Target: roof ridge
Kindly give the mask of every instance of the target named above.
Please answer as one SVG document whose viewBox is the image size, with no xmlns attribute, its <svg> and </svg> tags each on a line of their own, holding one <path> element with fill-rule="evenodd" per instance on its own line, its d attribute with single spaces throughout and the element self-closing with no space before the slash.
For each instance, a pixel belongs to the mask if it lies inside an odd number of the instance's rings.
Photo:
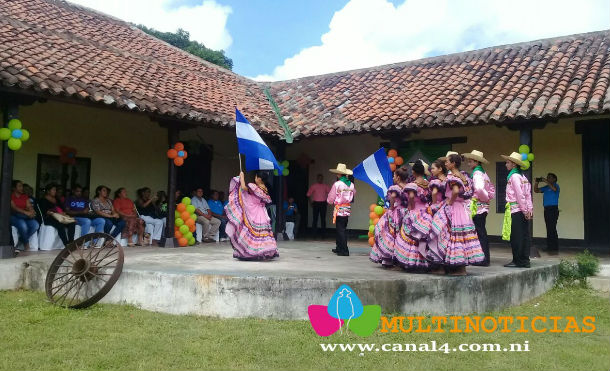
<svg viewBox="0 0 610 371">
<path fill-rule="evenodd" d="M 89 7 L 64 0 L 43 0 L 46 2 L 69 8 L 76 8 L 96 15 L 100 17 L 105 18 L 122 26 L 125 26 L 133 31 L 139 33 L 147 38 L 152 38 L 157 42 L 161 43 L 183 55 L 206 66 L 219 70 L 221 72 L 226 73 L 249 83 L 255 83 L 252 85 L 259 85 L 258 82 L 236 73 L 221 66 L 215 64 L 168 43 L 145 32 L 137 27 L 132 23 L 126 21 L 111 15 Z M 111 46 L 77 36 L 69 32 L 65 32 L 75 38 L 97 45 L 102 45 L 108 49 L 117 50 L 145 60 L 157 60 L 185 71 L 194 72 L 192 69 L 173 63 L 165 59 L 138 54 Z M 56 31 L 48 30 L 52 33 L 63 34 Z M 37 27 L 41 29 L 47 29 L 42 27 Z M 203 72 L 196 71 L 198 74 Z M 31 25 L 29 22 L 25 24 Z"/>
<path fill-rule="evenodd" d="M 360 68 L 316 75 L 311 75 L 292 79 L 273 81 L 263 81 L 259 82 L 269 86 L 278 85 L 282 83 L 298 81 L 308 81 L 321 78 L 326 78 L 335 76 L 388 69 L 395 67 L 403 67 L 421 64 L 426 64 L 455 58 L 477 56 L 491 50 L 500 49 L 505 49 L 518 47 L 529 46 L 539 43 L 543 43 L 548 44 L 559 41 L 564 41 L 577 39 L 581 39 L 586 36 L 592 36 L 606 33 L 610 35 L 610 29 L 594 31 L 583 33 L 573 34 L 542 39 L 533 40 L 510 44 L 505 44 L 478 49 L 447 54 L 406 61 Z"/>
</svg>

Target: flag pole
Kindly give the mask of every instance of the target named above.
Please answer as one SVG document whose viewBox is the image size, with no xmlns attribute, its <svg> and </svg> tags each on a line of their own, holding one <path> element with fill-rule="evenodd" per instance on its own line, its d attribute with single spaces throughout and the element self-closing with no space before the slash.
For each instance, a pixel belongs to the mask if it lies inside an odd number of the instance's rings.
<svg viewBox="0 0 610 371">
<path fill-rule="evenodd" d="M 241 153 L 238 153 L 239 159 L 240 173 L 243 172 L 242 167 Z"/>
</svg>

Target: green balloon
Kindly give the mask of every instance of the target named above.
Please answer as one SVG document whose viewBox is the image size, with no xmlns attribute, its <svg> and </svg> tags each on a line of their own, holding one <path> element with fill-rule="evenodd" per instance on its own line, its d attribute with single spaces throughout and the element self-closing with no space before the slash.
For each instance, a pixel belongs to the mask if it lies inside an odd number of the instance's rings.
<svg viewBox="0 0 610 371">
<path fill-rule="evenodd" d="M 374 225 L 370 225 L 369 228 L 369 232 L 374 233 L 375 227 Z"/>
<path fill-rule="evenodd" d="M 188 197 L 184 197 L 181 202 L 186 205 L 189 206 L 187 205 L 191 205 L 191 199 Z"/>
<path fill-rule="evenodd" d="M 16 119 L 11 119 L 8 123 L 8 127 L 11 131 L 22 128 L 22 124 L 20 120 Z"/>
<path fill-rule="evenodd" d="M 529 154 L 530 150 L 530 147 L 527 145 L 523 144 L 519 146 L 518 152 L 521 153 Z"/>
<path fill-rule="evenodd" d="M 379 216 L 383 214 L 383 207 L 381 206 L 377 206 L 374 208 L 374 212 L 378 215 L 379 215 Z"/>
<path fill-rule="evenodd" d="M 187 239 L 188 241 L 188 245 L 192 246 L 193 245 L 197 242 L 196 241 L 194 237 L 189 238 L 191 239 Z"/>
<path fill-rule="evenodd" d="M 0 131 L 0 140 L 8 140 L 10 137 L 11 139 L 11 130 L 7 128 L 1 128 Z"/>
<path fill-rule="evenodd" d="M 179 231 L 181 232 L 183 236 L 188 233 L 190 232 L 188 226 L 183 224 L 179 227 Z"/>
<path fill-rule="evenodd" d="M 24 129 L 22 129 L 22 137 L 20 138 L 22 142 L 28 141 L 27 140 L 30 138 L 30 134 L 28 130 Z"/>
<path fill-rule="evenodd" d="M 529 153 L 528 155 L 528 159 L 530 162 L 534 161 L 535 156 L 534 155 L 533 153 Z"/>
<path fill-rule="evenodd" d="M 8 146 L 10 150 L 16 151 L 20 149 L 22 145 L 21 139 L 11 138 L 8 140 Z"/>
<path fill-rule="evenodd" d="M 285 160 L 281 162 L 282 167 L 286 168 L 285 169 L 289 167 L 289 161 L 287 160 Z"/>
<path fill-rule="evenodd" d="M 283 177 L 284 176 L 288 176 L 290 174 L 290 170 L 288 168 L 284 168 L 282 172 Z"/>
<path fill-rule="evenodd" d="M 279 174 L 278 169 L 274 169 L 273 172 L 274 176 L 278 176 Z M 10 133 L 9 134 L 10 136 Z"/>
<path fill-rule="evenodd" d="M 196 208 L 195 207 L 194 205 L 188 205 L 186 208 L 187 211 L 191 214 L 193 214 L 194 213 Z"/>
<path fill-rule="evenodd" d="M 369 219 L 369 224 L 370 226 L 373 225 L 373 220 L 371 219 Z"/>
<path fill-rule="evenodd" d="M 182 236 L 188 240 L 192 238 L 193 236 L 192 232 L 188 231 L 187 233 Z"/>
<path fill-rule="evenodd" d="M 523 161 L 521 162 L 523 162 L 523 166 L 521 166 L 521 170 L 525 170 L 529 169 L 530 165 L 530 162 L 527 160 Z"/>
<path fill-rule="evenodd" d="M 175 225 L 179 227 L 180 227 L 184 225 L 184 221 L 179 217 L 178 216 L 175 220 Z M 187 229 L 188 231 L 188 226 Z"/>
<path fill-rule="evenodd" d="M 180 218 L 181 216 L 181 214 L 177 211 L 175 211 L 175 218 Z"/>
</svg>

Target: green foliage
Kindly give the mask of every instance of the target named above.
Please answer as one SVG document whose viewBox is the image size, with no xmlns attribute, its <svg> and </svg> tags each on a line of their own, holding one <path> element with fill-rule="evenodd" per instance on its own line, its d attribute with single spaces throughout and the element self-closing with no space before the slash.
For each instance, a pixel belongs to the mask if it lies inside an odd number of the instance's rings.
<svg viewBox="0 0 610 371">
<path fill-rule="evenodd" d="M 592 276 L 599 272 L 600 268 L 600 264 L 599 259 L 593 255 L 587 250 L 576 255 L 576 261 L 571 261 L 563 259 L 560 261 L 559 270 L 559 278 L 557 284 L 563 286 L 577 285 L 586 286 L 587 284 L 587 277 Z"/>
<path fill-rule="evenodd" d="M 232 71 L 233 63 L 232 59 L 226 56 L 225 55 L 223 50 L 213 50 L 208 48 L 203 44 L 193 40 L 190 40 L 190 35 L 188 31 L 179 28 L 175 33 L 169 32 L 163 32 L 141 25 L 135 25 L 140 29 L 146 33 L 164 41 L 187 52 L 203 59 L 207 61 L 225 68 Z"/>
</svg>

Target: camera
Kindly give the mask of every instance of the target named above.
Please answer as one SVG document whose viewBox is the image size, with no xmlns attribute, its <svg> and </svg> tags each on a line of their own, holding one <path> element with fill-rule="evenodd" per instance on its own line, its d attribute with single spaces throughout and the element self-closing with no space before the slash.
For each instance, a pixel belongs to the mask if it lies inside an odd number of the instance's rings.
<svg viewBox="0 0 610 371">
<path fill-rule="evenodd" d="M 542 177 L 537 177 L 535 180 L 538 182 L 542 182 L 546 181 L 546 178 Z"/>
</svg>

